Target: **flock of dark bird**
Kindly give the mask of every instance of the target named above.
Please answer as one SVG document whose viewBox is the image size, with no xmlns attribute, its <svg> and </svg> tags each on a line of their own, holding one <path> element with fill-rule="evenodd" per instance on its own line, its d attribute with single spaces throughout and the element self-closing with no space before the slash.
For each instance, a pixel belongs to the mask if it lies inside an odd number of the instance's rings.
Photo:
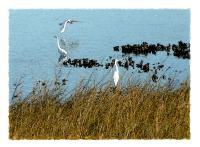
<svg viewBox="0 0 200 147">
<path fill-rule="evenodd" d="M 186 59 L 190 59 L 190 44 L 179 41 L 178 44 L 169 44 L 166 46 L 159 43 L 155 44 L 149 44 L 146 42 L 141 43 L 143 44 L 138 44 L 117 46 L 113 47 L 114 51 L 121 51 L 123 55 L 124 54 L 146 55 L 151 54 L 155 54 L 159 51 L 163 51 L 167 52 L 167 55 L 173 55 L 177 57 L 178 58 Z M 127 57 L 120 60 L 118 62 L 119 67 L 125 68 L 127 70 L 131 69 L 135 69 L 137 68 L 139 73 L 144 73 L 153 72 L 152 77 L 151 77 L 153 82 L 157 82 L 159 78 L 166 79 L 165 75 L 160 76 L 162 77 L 158 77 L 158 71 L 159 71 L 164 68 L 164 64 L 158 63 L 151 64 L 148 62 L 146 63 L 142 60 L 137 63 L 133 59 L 132 57 Z M 115 59 L 114 58 L 113 60 L 111 56 L 109 56 L 110 61 L 106 63 L 99 63 L 97 60 L 93 59 L 86 58 L 80 59 L 73 59 L 69 58 L 65 61 L 63 63 L 64 66 L 69 67 L 80 67 L 87 68 L 100 67 L 104 67 L 105 69 L 109 69 L 114 67 L 115 63 Z"/>
</svg>

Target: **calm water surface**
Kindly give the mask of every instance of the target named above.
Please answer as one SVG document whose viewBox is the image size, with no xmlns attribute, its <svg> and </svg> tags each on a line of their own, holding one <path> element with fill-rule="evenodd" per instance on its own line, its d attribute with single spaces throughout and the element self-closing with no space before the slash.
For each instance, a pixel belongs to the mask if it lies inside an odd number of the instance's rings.
<svg viewBox="0 0 200 147">
<path fill-rule="evenodd" d="M 176 43 L 180 40 L 186 42 L 190 41 L 189 31 L 190 31 L 190 10 L 106 10 L 67 10 L 51 10 L 33 9 L 31 10 L 10 10 L 10 16 L 9 23 L 10 27 L 9 42 L 9 73 L 10 95 L 13 91 L 13 83 L 23 75 L 24 85 L 23 89 L 26 95 L 30 91 L 34 81 L 41 79 L 44 80 L 50 80 L 54 76 L 56 68 L 58 64 L 59 53 L 57 51 L 57 45 L 54 36 L 59 34 L 60 28 L 58 24 L 67 18 L 79 20 L 80 22 L 69 26 L 66 32 L 59 36 L 66 42 L 75 44 L 74 46 L 69 48 L 69 57 L 74 58 L 92 58 L 103 62 L 110 56 L 115 58 L 122 59 L 121 53 L 113 52 L 113 46 L 120 45 L 146 42 L 151 43 L 159 43 L 166 44 L 171 43 Z M 166 56 L 166 53 L 163 52 L 156 55 L 141 56 L 137 56 L 132 55 L 133 59 L 139 62 L 141 59 L 147 62 L 155 63 L 160 62 L 165 65 L 164 72 L 168 66 L 171 66 L 171 70 L 166 71 L 168 77 L 178 76 L 177 82 L 180 82 L 189 77 L 189 60 L 178 59 L 173 56 Z M 87 79 L 90 74 L 94 69 L 75 68 L 63 67 L 64 77 L 70 70 L 69 81 L 69 87 L 74 87 L 79 80 L 84 78 Z M 127 73 L 130 75 L 132 74 L 134 78 L 145 79 L 150 74 L 139 74 L 136 69 Z M 107 71 L 103 67 L 96 69 L 100 79 Z M 120 68 L 120 74 L 124 74 L 125 70 Z M 179 72 L 172 72 L 176 70 Z"/>
</svg>

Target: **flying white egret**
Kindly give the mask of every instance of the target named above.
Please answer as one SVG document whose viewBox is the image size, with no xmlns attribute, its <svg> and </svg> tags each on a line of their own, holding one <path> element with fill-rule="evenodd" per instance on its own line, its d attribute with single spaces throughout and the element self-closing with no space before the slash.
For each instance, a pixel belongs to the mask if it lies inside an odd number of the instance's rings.
<svg viewBox="0 0 200 147">
<path fill-rule="evenodd" d="M 58 25 L 62 25 L 61 32 L 62 34 L 64 32 L 67 24 L 73 24 L 74 22 L 78 22 L 80 21 L 68 19 L 63 22 Z"/>
<path fill-rule="evenodd" d="M 115 59 L 115 65 L 116 69 L 113 76 L 115 87 L 117 85 L 119 78 L 119 72 L 117 62 L 120 60 Z"/>
<path fill-rule="evenodd" d="M 67 51 L 66 51 L 60 47 L 60 45 L 59 41 L 58 36 L 55 36 L 57 40 L 57 43 L 58 51 L 60 54 L 60 55 L 65 57 L 66 55 L 67 57 Z"/>
</svg>

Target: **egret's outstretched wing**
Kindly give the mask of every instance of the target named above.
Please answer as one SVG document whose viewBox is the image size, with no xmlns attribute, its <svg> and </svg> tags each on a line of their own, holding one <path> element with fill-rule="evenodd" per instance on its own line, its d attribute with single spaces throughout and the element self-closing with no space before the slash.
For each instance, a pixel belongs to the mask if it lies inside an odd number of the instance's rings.
<svg viewBox="0 0 200 147">
<path fill-rule="evenodd" d="M 70 20 L 71 23 L 78 22 L 80 21 L 74 20 Z"/>
<path fill-rule="evenodd" d="M 61 33 L 63 33 L 65 31 L 67 23 L 68 24 L 72 24 L 76 22 L 78 22 L 80 21 L 68 19 L 63 22 L 58 24 L 61 25 Z"/>
</svg>

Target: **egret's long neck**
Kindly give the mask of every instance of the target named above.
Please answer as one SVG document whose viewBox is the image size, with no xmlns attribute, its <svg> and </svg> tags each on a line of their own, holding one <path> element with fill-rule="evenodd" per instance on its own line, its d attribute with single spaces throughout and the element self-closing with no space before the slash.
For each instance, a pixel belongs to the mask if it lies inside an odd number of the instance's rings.
<svg viewBox="0 0 200 147">
<path fill-rule="evenodd" d="M 117 62 L 115 62 L 116 70 L 118 73 L 118 69 Z"/>
<path fill-rule="evenodd" d="M 62 32 L 64 32 L 67 24 L 67 21 L 65 21 L 64 26 L 62 30 Z"/>
<path fill-rule="evenodd" d="M 59 42 L 58 36 L 57 38 L 56 36 L 57 40 L 57 44 L 59 51 L 61 48 Z"/>
</svg>

